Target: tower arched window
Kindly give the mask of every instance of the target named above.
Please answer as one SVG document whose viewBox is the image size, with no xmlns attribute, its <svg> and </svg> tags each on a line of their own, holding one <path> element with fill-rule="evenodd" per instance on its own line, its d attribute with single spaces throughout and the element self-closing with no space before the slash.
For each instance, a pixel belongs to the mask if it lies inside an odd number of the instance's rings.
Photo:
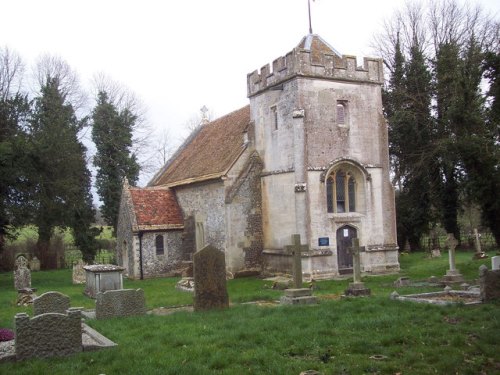
<svg viewBox="0 0 500 375">
<path fill-rule="evenodd" d="M 163 235 L 157 235 L 155 238 L 156 255 L 163 255 L 164 253 L 164 239 Z"/>
<path fill-rule="evenodd" d="M 327 211 L 330 213 L 337 213 L 356 212 L 356 182 L 352 174 L 341 169 L 338 169 L 329 175 L 326 181 L 326 187 Z"/>
<path fill-rule="evenodd" d="M 346 124 L 346 107 L 344 102 L 338 101 L 336 106 L 337 116 L 337 124 L 342 125 Z"/>
</svg>

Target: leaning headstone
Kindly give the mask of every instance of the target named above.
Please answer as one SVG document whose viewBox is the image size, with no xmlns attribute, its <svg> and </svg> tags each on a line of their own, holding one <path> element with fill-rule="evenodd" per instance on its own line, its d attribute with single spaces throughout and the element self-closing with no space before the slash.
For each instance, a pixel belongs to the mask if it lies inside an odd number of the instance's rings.
<svg viewBox="0 0 500 375">
<path fill-rule="evenodd" d="M 21 255 L 21 256 L 17 257 L 15 263 L 16 268 L 14 272 L 14 286 L 16 290 L 31 288 L 31 273 L 28 267 L 28 262 L 25 257 Z"/>
<path fill-rule="evenodd" d="M 55 291 L 51 291 L 43 294 L 38 297 L 34 298 L 33 305 L 34 315 L 40 315 L 46 313 L 57 313 L 64 314 L 70 307 L 70 298 L 62 293 Z"/>
<path fill-rule="evenodd" d="M 29 267 L 32 272 L 35 271 L 40 271 L 40 261 L 35 255 L 29 262 Z"/>
<path fill-rule="evenodd" d="M 492 270 L 499 270 L 500 268 L 500 256 L 495 256 L 491 258 L 492 266 Z"/>
<path fill-rule="evenodd" d="M 447 272 L 442 281 L 447 284 L 452 283 L 464 283 L 464 278 L 456 267 L 455 258 L 455 249 L 458 244 L 458 242 L 452 233 L 448 233 L 446 243 L 448 248 L 449 254 L 449 265 L 450 269 Z"/>
<path fill-rule="evenodd" d="M 84 266 L 87 266 L 87 263 L 80 259 L 73 265 L 72 280 L 73 284 L 84 284 L 86 280 L 86 275 L 85 271 Z"/>
<path fill-rule="evenodd" d="M 30 319 L 26 313 L 18 313 L 15 317 L 15 346 L 16 358 L 20 360 L 34 357 L 45 358 L 64 356 L 80 352 L 82 351 L 82 335 L 81 312 L 80 308 L 69 308 L 65 314 L 53 313 L 47 313 L 36 316 Z"/>
<path fill-rule="evenodd" d="M 193 261 L 194 289 L 194 311 L 200 311 L 218 308 L 225 308 L 229 306 L 229 299 L 227 291 L 226 278 L 225 254 L 221 251 L 210 245 L 209 245 L 193 254 Z"/>
<path fill-rule="evenodd" d="M 288 254 L 292 255 L 292 260 L 293 288 L 285 289 L 285 295 L 281 297 L 280 302 L 282 304 L 317 304 L 317 298 L 312 295 L 312 289 L 302 287 L 302 251 L 309 251 L 308 245 L 301 245 L 300 235 L 295 233 L 292 237 L 292 245 L 286 246 Z"/>
<path fill-rule="evenodd" d="M 361 276 L 360 253 L 361 249 L 359 245 L 359 238 L 352 238 L 352 246 L 348 250 L 352 253 L 353 257 L 353 282 L 349 284 L 348 288 L 344 291 L 346 296 L 366 296 L 371 295 L 371 290 L 365 286 L 361 280 Z"/>
<path fill-rule="evenodd" d="M 131 289 L 122 289 L 120 290 L 110 290 L 102 293 L 98 293 L 96 297 L 96 307 L 95 311 L 96 315 L 96 319 L 103 319 L 117 317 L 145 315 L 146 309 L 144 290 L 140 289 L 135 290 Z"/>
</svg>

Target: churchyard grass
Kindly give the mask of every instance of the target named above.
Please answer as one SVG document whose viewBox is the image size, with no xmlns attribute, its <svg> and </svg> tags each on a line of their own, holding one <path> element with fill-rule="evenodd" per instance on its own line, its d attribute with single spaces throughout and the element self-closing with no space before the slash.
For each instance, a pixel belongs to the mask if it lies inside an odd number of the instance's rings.
<svg viewBox="0 0 500 375">
<path fill-rule="evenodd" d="M 289 374 L 298 374 L 302 371 L 314 369 L 324 374 L 491 374 L 500 372 L 500 354 L 498 350 L 498 338 L 500 334 L 500 304 L 439 306 L 389 300 L 388 296 L 395 288 L 391 285 L 399 276 L 408 276 L 412 280 L 424 280 L 432 275 L 442 277 L 447 269 L 446 253 L 442 258 L 426 259 L 424 253 L 401 255 L 402 272 L 398 275 L 364 277 L 363 281 L 372 291 L 371 297 L 341 299 L 340 295 L 348 285 L 349 279 L 341 280 L 317 281 L 315 293 L 320 299 L 319 305 L 297 306 L 243 304 L 253 300 L 277 300 L 284 293 L 271 289 L 272 282 L 253 278 L 230 280 L 227 285 L 232 307 L 226 310 L 195 313 L 182 311 L 162 316 L 151 315 L 88 321 L 89 325 L 118 344 L 116 348 L 79 354 L 71 357 L 0 364 L 0 374 Z M 192 304 L 192 294 L 175 290 L 176 278 L 137 281 L 125 280 L 125 288 L 144 288 L 148 309 Z M 53 289 L 70 296 L 72 306 L 93 307 L 94 302 L 83 295 L 83 285 L 71 285 L 71 270 L 33 272 L 32 283 L 39 294 Z M 0 273 L 0 327 L 13 328 L 13 315 L 24 310 L 32 316 L 32 307 L 15 307 L 16 294 L 13 288 L 12 273 Z M 470 283 L 476 278 L 480 264 L 490 265 L 490 259 L 472 261 L 472 253 L 457 252 L 457 267 Z M 436 290 L 436 287 L 407 287 L 397 289 L 400 294 Z"/>
</svg>

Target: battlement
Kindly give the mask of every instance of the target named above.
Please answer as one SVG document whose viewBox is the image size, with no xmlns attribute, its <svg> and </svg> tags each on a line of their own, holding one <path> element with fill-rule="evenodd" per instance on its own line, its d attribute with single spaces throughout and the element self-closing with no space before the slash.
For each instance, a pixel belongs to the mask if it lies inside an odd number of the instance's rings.
<svg viewBox="0 0 500 375">
<path fill-rule="evenodd" d="M 296 76 L 327 79 L 331 80 L 346 81 L 363 82 L 379 84 L 383 84 L 383 61 L 379 58 L 364 58 L 363 67 L 356 66 L 356 57 L 348 55 L 341 56 L 331 53 L 321 53 L 301 48 L 294 48 L 291 52 L 274 60 L 272 64 L 272 71 L 269 64 L 264 65 L 259 71 L 255 70 L 247 75 L 247 96 L 251 97 L 267 89 L 280 84 Z"/>
</svg>

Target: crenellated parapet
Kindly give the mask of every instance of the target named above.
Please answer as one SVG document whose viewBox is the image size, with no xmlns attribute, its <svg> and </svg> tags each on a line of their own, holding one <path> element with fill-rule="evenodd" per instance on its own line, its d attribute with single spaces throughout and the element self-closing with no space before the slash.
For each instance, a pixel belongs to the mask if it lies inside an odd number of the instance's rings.
<svg viewBox="0 0 500 375">
<path fill-rule="evenodd" d="M 365 82 L 369 83 L 383 84 L 383 60 L 379 58 L 364 58 L 362 67 L 356 65 L 356 57 L 348 55 L 341 56 L 331 53 L 319 53 L 309 50 L 301 48 L 294 48 L 291 52 L 274 60 L 272 64 L 272 71 L 270 64 L 267 64 L 258 71 L 257 70 L 247 75 L 247 96 L 251 97 L 269 88 L 275 87 L 292 78 L 298 76 L 345 81 Z"/>
</svg>

